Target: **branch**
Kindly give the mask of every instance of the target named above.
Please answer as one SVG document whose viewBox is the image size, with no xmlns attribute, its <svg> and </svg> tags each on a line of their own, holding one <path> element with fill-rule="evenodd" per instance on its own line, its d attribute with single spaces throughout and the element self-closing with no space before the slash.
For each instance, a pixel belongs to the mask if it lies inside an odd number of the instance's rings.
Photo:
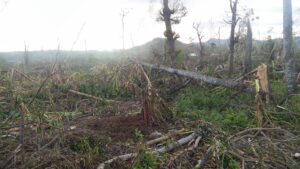
<svg viewBox="0 0 300 169">
<path fill-rule="evenodd" d="M 117 102 L 113 100 L 108 100 L 98 97 L 84 93 L 70 89 L 69 92 L 75 94 L 86 97 L 91 98 L 97 100 L 109 102 Z"/>
</svg>

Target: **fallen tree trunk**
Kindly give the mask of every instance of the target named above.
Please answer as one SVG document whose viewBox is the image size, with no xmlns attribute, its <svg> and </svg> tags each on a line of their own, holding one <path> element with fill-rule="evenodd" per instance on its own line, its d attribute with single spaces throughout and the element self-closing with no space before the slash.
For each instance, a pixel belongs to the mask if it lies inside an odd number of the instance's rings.
<svg viewBox="0 0 300 169">
<path fill-rule="evenodd" d="M 193 79 L 200 81 L 202 81 L 209 84 L 226 87 L 227 88 L 239 90 L 244 91 L 250 93 L 255 93 L 255 90 L 252 88 L 250 88 L 241 83 L 237 82 L 233 80 L 222 79 L 204 75 L 198 73 L 185 70 L 177 69 L 176 69 L 162 65 L 156 65 L 143 62 L 140 63 L 140 64 L 147 67 L 154 69 L 162 70 L 171 74 L 175 74 L 181 76 Z"/>
</svg>

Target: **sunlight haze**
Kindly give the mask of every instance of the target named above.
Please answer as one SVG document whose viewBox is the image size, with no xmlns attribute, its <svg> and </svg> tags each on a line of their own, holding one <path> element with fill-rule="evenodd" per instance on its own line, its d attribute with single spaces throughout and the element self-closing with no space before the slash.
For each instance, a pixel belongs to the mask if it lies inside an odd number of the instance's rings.
<svg viewBox="0 0 300 169">
<path fill-rule="evenodd" d="M 122 10 L 127 12 L 125 19 L 125 47 L 130 48 L 137 45 L 140 45 L 151 40 L 155 37 L 163 37 L 164 27 L 164 23 L 155 21 L 161 6 L 160 0 L 112 0 L 108 1 L 90 0 L 2 0 L 0 11 L 0 51 L 20 51 L 24 50 L 24 42 L 29 48 L 29 50 L 39 50 L 56 49 L 59 43 L 63 50 L 110 50 L 122 48 L 122 33 L 121 14 Z M 223 21 L 227 18 L 226 14 L 229 10 L 229 4 L 228 0 L 185 0 L 184 3 L 188 11 L 187 17 L 183 18 L 181 24 L 174 26 L 174 30 L 181 35 L 179 40 L 186 43 L 190 42 L 191 37 L 196 40 L 196 35 L 192 27 L 192 22 L 201 22 L 204 34 L 204 41 L 213 38 L 217 38 L 217 32 L 220 26 L 222 39 L 229 38 L 229 25 Z M 255 16 L 259 16 L 259 20 L 253 21 L 254 39 L 265 39 L 269 33 L 273 37 L 281 37 L 282 29 L 282 0 L 241 0 L 240 5 L 241 8 L 253 8 Z M 300 1 L 293 0 L 294 31 L 299 33 L 300 27 L 299 21 L 300 15 Z"/>
</svg>

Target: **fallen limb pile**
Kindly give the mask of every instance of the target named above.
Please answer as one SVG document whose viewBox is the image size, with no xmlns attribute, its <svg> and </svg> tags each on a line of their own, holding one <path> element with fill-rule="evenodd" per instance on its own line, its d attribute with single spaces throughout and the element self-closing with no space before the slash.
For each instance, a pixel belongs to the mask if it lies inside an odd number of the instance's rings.
<svg viewBox="0 0 300 169">
<path fill-rule="evenodd" d="M 200 140 L 203 136 L 202 135 L 201 130 L 198 130 L 194 132 L 193 133 L 186 137 L 182 138 L 175 142 L 165 146 L 156 150 L 151 151 L 151 153 L 156 154 L 160 154 L 168 152 L 174 150 L 174 149 L 184 145 L 197 138 L 195 145 L 199 143 Z M 105 165 L 113 163 L 114 161 L 121 160 L 125 161 L 135 157 L 139 154 L 135 153 L 128 153 L 130 154 L 126 154 L 118 156 L 117 156 L 102 163 L 96 168 L 99 169 L 104 169 L 105 167 Z M 199 137 L 200 139 L 198 139 Z"/>
<path fill-rule="evenodd" d="M 241 163 L 245 166 L 254 166 L 256 169 L 258 164 L 266 168 L 299 168 L 300 163 L 297 159 L 293 157 L 293 154 L 298 151 L 300 145 L 295 144 L 299 139 L 299 135 L 278 127 L 279 128 L 254 128 L 246 129 L 242 131 L 231 136 L 227 139 L 229 144 L 228 144 L 231 149 L 229 153 L 241 160 Z M 249 155 L 249 153 L 243 153 L 247 151 L 251 151 L 252 155 Z"/>
<path fill-rule="evenodd" d="M 177 69 L 176 69 L 162 65 L 156 65 L 143 62 L 140 63 L 140 64 L 147 67 L 154 69 L 162 70 L 171 74 L 175 74 L 181 76 L 193 79 L 200 81 L 202 81 L 209 84 L 226 87 L 227 88 L 235 89 L 243 91 L 250 93 L 255 93 L 255 90 L 252 88 L 250 88 L 241 83 L 237 82 L 233 80 L 223 79 L 213 77 L 204 75 L 198 73 L 185 70 Z"/>
</svg>

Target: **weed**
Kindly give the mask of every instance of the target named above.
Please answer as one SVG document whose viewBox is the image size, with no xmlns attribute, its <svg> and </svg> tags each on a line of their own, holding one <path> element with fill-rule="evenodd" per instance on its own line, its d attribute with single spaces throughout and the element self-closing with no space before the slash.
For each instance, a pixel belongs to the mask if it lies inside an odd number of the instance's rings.
<svg viewBox="0 0 300 169">
<path fill-rule="evenodd" d="M 103 149 L 101 144 L 98 140 L 91 137 L 86 137 L 86 136 L 82 138 L 79 143 L 71 145 L 70 144 L 70 149 L 79 153 L 84 157 L 84 159 L 80 161 L 81 166 L 83 166 L 80 168 L 88 168 L 98 159 L 103 157 Z"/>
<path fill-rule="evenodd" d="M 141 146 L 138 152 L 138 155 L 134 163 L 133 168 L 136 169 L 150 169 L 157 168 L 158 164 L 156 157 L 152 154 L 148 152 L 147 151 L 145 146 L 143 146 L 145 145 Z"/>
<path fill-rule="evenodd" d="M 158 164 L 158 160 L 157 159 L 154 155 L 147 151 L 147 146 L 144 141 L 144 137 L 140 130 L 139 129 L 135 129 L 135 134 L 136 138 L 138 138 L 141 143 L 139 147 L 138 154 L 133 165 L 133 169 L 150 169 L 157 168 Z"/>
</svg>

